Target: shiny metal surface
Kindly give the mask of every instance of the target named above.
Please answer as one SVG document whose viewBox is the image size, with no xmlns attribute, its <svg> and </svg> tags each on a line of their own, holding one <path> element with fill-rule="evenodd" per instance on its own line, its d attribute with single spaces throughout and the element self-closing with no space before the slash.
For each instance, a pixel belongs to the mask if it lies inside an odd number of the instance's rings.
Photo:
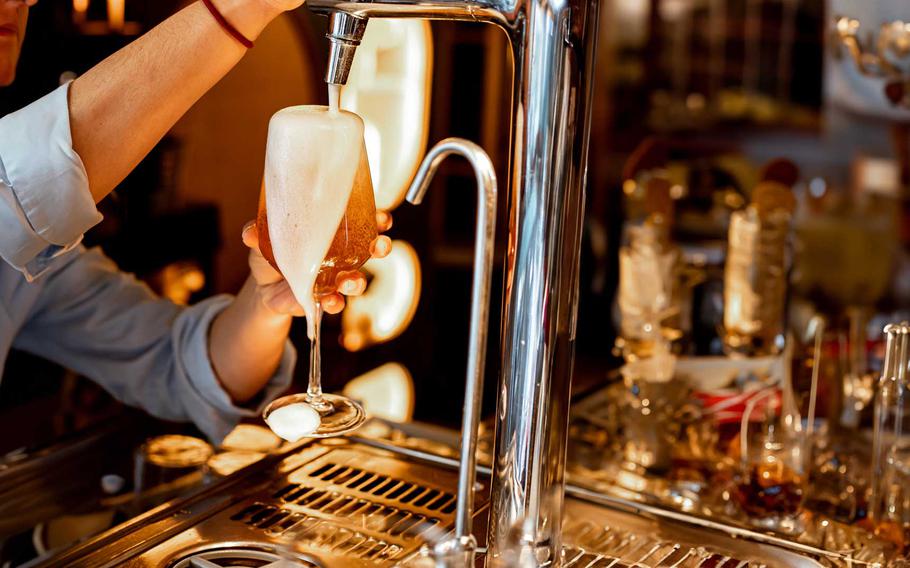
<svg viewBox="0 0 910 568">
<path fill-rule="evenodd" d="M 608 523 L 611 528 L 631 529 L 638 542 L 659 533 L 662 539 L 667 527 L 676 527 L 665 537 L 680 543 L 686 538 L 707 547 L 708 557 L 723 550 L 732 556 L 753 557 L 757 554 L 774 555 L 782 551 L 787 552 L 780 558 L 790 558 L 788 566 L 817 565 L 811 562 L 804 565 L 805 559 L 822 562 L 829 566 L 864 566 L 885 565 L 891 553 L 867 532 L 822 518 L 815 518 L 796 539 L 759 531 L 752 527 L 736 525 L 721 515 L 705 516 L 673 509 L 668 502 L 663 504 L 647 499 L 655 495 L 631 494 L 623 498 L 609 488 L 616 479 L 604 480 L 600 473 L 593 475 L 570 465 L 566 494 L 575 501 L 597 505 L 603 514 L 623 514 Z M 381 439 L 353 438 L 360 444 L 387 450 L 414 460 L 450 468 L 459 467 L 455 459 L 414 448 L 414 439 L 402 440 L 402 431 L 397 431 L 394 442 Z M 593 549 L 589 544 L 581 544 L 571 536 L 573 530 L 565 525 L 578 515 L 571 507 L 564 515 L 563 529 L 567 549 L 580 547 L 590 553 Z M 702 558 L 693 554 L 679 566 L 699 566 Z M 477 472 L 485 476 L 492 475 L 491 467 L 482 463 L 477 466 Z M 446 443 L 443 437 L 434 437 L 432 446 Z M 724 535 L 720 541 L 712 540 L 712 535 Z M 731 541 L 742 543 L 731 549 Z M 648 528 L 640 523 L 657 523 Z M 616 552 L 600 548 L 600 553 Z"/>
<path fill-rule="evenodd" d="M 490 555 L 498 557 L 514 530 L 521 530 L 521 540 L 539 549 L 539 559 L 559 563 L 559 524 L 562 508 L 570 388 L 574 351 L 581 224 L 583 215 L 593 64 L 599 2 L 595 0 L 405 0 L 350 2 L 334 0 L 312 0 L 307 4 L 313 11 L 330 14 L 342 12 L 354 18 L 401 17 L 466 20 L 493 23 L 503 28 L 510 37 L 515 72 L 512 117 L 513 130 L 510 190 L 510 219 L 502 336 L 503 358 L 502 379 L 498 400 L 496 446 L 490 531 Z M 329 67 L 343 68 L 348 64 L 330 60 Z M 350 55 L 333 51 L 332 58 Z M 337 73 L 332 81 L 344 79 Z"/>
<path fill-rule="evenodd" d="M 346 83 L 349 74 L 356 48 L 360 45 L 367 23 L 365 19 L 339 12 L 329 14 L 329 30 L 326 35 L 330 43 L 330 50 L 329 63 L 326 68 L 325 79 L 326 83 L 342 85 Z"/>
<path fill-rule="evenodd" d="M 241 544 L 215 548 L 207 548 L 197 553 L 192 553 L 174 564 L 172 568 L 229 568 L 241 566 L 254 566 L 258 568 L 323 568 L 319 564 L 304 556 L 289 556 L 268 548 L 253 544 L 247 545 Z"/>
<path fill-rule="evenodd" d="M 421 203 L 439 166 L 450 155 L 460 155 L 469 162 L 475 174 L 478 203 L 477 207 L 468 358 L 464 405 L 462 421 L 458 491 L 458 509 L 454 536 L 439 545 L 446 556 L 458 558 L 461 565 L 473 566 L 476 541 L 472 533 L 472 524 L 476 457 L 484 378 L 490 293 L 494 256 L 497 185 L 495 170 L 488 156 L 481 147 L 467 140 L 450 138 L 437 143 L 424 158 L 407 193 L 407 200 L 416 205 Z"/>
<path fill-rule="evenodd" d="M 718 566 L 744 568 L 817 568 L 823 566 L 816 560 L 781 549 L 754 543 L 738 541 L 720 533 L 688 529 L 684 526 L 602 509 L 575 499 L 569 501 L 566 517 L 562 526 L 565 543 L 564 565 L 570 567 L 609 566 L 627 566 L 664 568 L 675 567 L 705 568 Z"/>
<path fill-rule="evenodd" d="M 310 442 L 283 456 L 272 456 L 189 498 L 174 501 L 36 566 L 57 566 L 151 568 L 175 568 L 192 555 L 214 556 L 231 547 L 301 557 L 320 567 L 408 566 L 424 543 L 434 544 L 447 537 L 454 526 L 458 461 L 413 450 L 406 456 L 393 446 L 365 439 L 373 448 L 353 440 L 323 440 Z M 819 567 L 816 556 L 809 550 L 800 553 L 756 541 L 757 533 L 732 533 L 692 525 L 684 519 L 662 518 L 663 513 L 570 486 L 562 529 L 566 543 L 564 562 L 570 566 L 691 566 L 697 568 L 715 566 Z M 491 469 L 479 466 L 482 477 L 478 493 L 477 523 L 484 522 Z M 848 566 L 832 560 L 828 566 Z"/>
<path fill-rule="evenodd" d="M 837 551 L 824 548 L 823 543 L 805 543 L 762 532 L 749 528 L 736 526 L 722 521 L 671 510 L 663 507 L 641 503 L 609 495 L 576 484 L 574 478 L 567 488 L 567 494 L 591 504 L 599 505 L 614 510 L 625 511 L 640 519 L 656 519 L 663 523 L 671 523 L 685 529 L 688 534 L 707 545 L 712 543 L 708 535 L 722 534 L 735 541 L 741 542 L 747 551 L 753 546 L 761 546 L 761 550 L 786 551 L 793 560 L 791 566 L 801 565 L 795 560 L 803 558 L 816 562 L 823 561 L 832 566 L 856 567 L 861 566 L 882 566 L 884 561 L 880 549 L 863 545 L 859 540 L 855 541 L 855 545 L 851 550 Z M 623 527 L 634 526 L 629 519 Z"/>
<path fill-rule="evenodd" d="M 0 457 L 0 542 L 16 534 L 33 531 L 42 526 L 72 514 L 74 510 L 85 511 L 102 511 L 115 506 L 120 515 L 134 516 L 160 502 L 193 491 L 204 481 L 201 475 L 192 475 L 172 480 L 152 490 L 138 493 L 123 493 L 113 496 L 105 492 L 101 479 L 110 475 L 112 482 L 128 479 L 133 470 L 132 458 L 134 449 L 146 438 L 149 432 L 141 418 L 125 416 L 89 428 L 51 446 L 34 450 L 21 449 Z"/>
<path fill-rule="evenodd" d="M 454 469 L 407 461 L 388 453 L 338 439 L 313 442 L 282 458 L 275 455 L 188 499 L 171 502 L 55 557 L 34 565 L 53 566 L 171 568 L 189 556 L 235 547 L 250 548 L 302 556 L 318 566 L 351 567 L 392 566 L 415 554 L 424 543 L 437 543 L 452 531 L 455 522 L 457 474 Z M 478 511 L 485 512 L 488 485 L 478 488 Z"/>
<path fill-rule="evenodd" d="M 523 520 L 522 539 L 541 549 L 537 556 L 558 565 L 569 407 L 578 297 L 578 274 L 590 116 L 591 78 L 599 3 L 579 1 L 568 3 L 529 2 L 526 6 L 524 44 L 516 53 L 516 68 L 523 75 L 516 83 L 515 164 L 519 169 L 513 177 L 510 234 L 503 326 L 503 377 L 498 403 L 489 543 L 490 556 L 496 558 L 506 546 L 510 530 Z"/>
</svg>

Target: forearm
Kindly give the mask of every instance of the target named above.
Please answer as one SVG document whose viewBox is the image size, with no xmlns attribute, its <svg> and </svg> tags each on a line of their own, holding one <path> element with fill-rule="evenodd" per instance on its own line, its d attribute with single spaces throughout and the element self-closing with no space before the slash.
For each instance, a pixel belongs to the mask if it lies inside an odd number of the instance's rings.
<svg viewBox="0 0 910 568">
<path fill-rule="evenodd" d="M 209 338 L 209 352 L 213 367 L 220 382 L 236 403 L 243 403 L 255 396 L 266 384 L 278 368 L 291 323 L 291 316 L 276 313 L 265 306 L 258 294 L 255 282 L 249 278 L 233 302 L 213 321 Z"/>
<path fill-rule="evenodd" d="M 187 110 L 237 63 L 247 50 L 222 29 L 201 2 L 195 2 L 85 73 L 71 85 L 69 106 L 73 145 L 87 171 L 91 192 L 96 202 L 106 196 L 136 165 Z M 255 39 L 268 23 L 280 14 L 280 10 L 266 0 L 214 0 L 215 4 L 228 20 L 248 38 Z"/>
</svg>

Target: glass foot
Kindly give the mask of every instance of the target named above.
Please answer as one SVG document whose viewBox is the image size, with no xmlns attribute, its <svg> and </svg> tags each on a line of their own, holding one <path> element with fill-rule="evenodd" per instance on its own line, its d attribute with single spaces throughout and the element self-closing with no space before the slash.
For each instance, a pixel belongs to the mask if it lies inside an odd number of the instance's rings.
<svg viewBox="0 0 910 568">
<path fill-rule="evenodd" d="M 359 403 L 341 395 L 323 394 L 321 402 L 328 404 L 316 404 L 304 393 L 280 397 L 267 406 L 263 412 L 263 418 L 276 434 L 289 441 L 296 441 L 302 438 L 324 438 L 338 436 L 354 431 L 366 421 L 366 413 Z"/>
</svg>

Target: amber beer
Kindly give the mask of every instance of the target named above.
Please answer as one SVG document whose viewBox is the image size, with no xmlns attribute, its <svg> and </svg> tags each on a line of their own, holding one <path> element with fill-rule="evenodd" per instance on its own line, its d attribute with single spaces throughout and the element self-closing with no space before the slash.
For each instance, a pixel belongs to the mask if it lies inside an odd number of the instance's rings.
<svg viewBox="0 0 910 568">
<path fill-rule="evenodd" d="M 323 393 L 321 387 L 320 325 L 322 313 L 322 297 L 335 292 L 344 273 L 357 269 L 369 258 L 377 236 L 375 204 L 364 142 L 364 124 L 356 114 L 327 107 L 300 105 L 279 110 L 269 121 L 263 188 L 257 215 L 260 246 L 264 256 L 282 273 L 305 314 L 310 345 L 310 370 L 307 391 L 274 400 L 263 412 L 263 417 L 274 431 L 288 440 L 310 437 L 329 437 L 352 431 L 364 422 L 366 414 L 359 404 L 341 395 Z"/>
<path fill-rule="evenodd" d="M 358 268 L 371 257 L 373 245 L 378 235 L 377 228 L 375 202 L 367 155 L 364 147 L 360 154 L 360 160 L 345 212 L 322 264 L 314 286 L 314 295 L 318 297 L 333 293 L 336 289 L 338 276 Z M 269 234 L 264 182 L 260 194 L 257 216 L 257 228 L 260 250 L 268 262 L 280 272 L 274 257 Z"/>
</svg>

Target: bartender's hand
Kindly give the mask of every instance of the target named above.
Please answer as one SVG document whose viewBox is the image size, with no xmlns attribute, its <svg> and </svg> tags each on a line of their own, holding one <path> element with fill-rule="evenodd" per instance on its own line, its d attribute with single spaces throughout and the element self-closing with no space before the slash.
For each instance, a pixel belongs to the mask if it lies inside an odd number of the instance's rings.
<svg viewBox="0 0 910 568">
<path fill-rule="evenodd" d="M 296 301 L 286 281 L 265 259 L 259 250 L 257 233 L 254 222 L 250 222 L 243 229 L 243 241 L 251 249 L 249 260 L 251 275 L 233 300 L 213 321 L 209 336 L 209 351 L 213 368 L 221 384 L 235 403 L 244 403 L 260 392 L 278 368 L 284 352 L 286 341 L 294 315 L 303 315 L 303 310 Z M 345 306 L 344 296 L 362 293 L 366 286 L 366 278 L 358 271 L 353 271 L 339 279 L 338 292 L 323 299 L 322 303 L 326 312 L 337 313 Z M 373 258 L 388 255 L 392 243 L 384 234 L 376 238 L 373 248 Z M 385 213 L 377 213 L 377 225 L 382 232 L 391 226 L 391 217 Z"/>
<path fill-rule="evenodd" d="M 260 252 L 255 221 L 250 221 L 243 227 L 242 240 L 250 249 L 249 261 L 252 277 L 256 283 L 259 294 L 266 307 L 277 313 L 298 316 L 304 316 L 303 309 L 296 300 L 287 282 L 279 272 L 275 270 Z M 321 303 L 323 310 L 330 314 L 339 313 L 345 306 L 344 296 L 354 296 L 362 294 L 366 287 L 366 277 L 358 270 L 346 273 L 338 278 L 336 293 L 323 297 Z M 391 240 L 386 235 L 379 235 L 373 246 L 373 258 L 382 258 L 389 254 L 391 247 Z M 387 212 L 377 211 L 377 226 L 380 233 L 388 230 L 392 223 L 391 216 Z"/>
</svg>

